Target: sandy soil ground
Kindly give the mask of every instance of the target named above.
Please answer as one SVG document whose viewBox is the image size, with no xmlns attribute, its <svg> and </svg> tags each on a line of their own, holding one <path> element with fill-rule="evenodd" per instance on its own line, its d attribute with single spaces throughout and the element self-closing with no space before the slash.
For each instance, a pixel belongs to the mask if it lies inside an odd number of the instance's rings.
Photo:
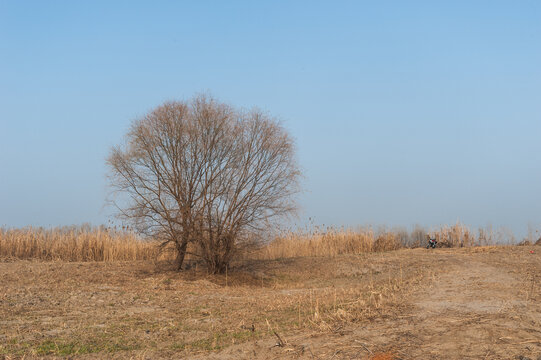
<svg viewBox="0 0 541 360">
<path fill-rule="evenodd" d="M 504 251 L 492 248 L 469 251 L 440 250 L 426 255 L 440 265 L 429 269 L 433 280 L 429 285 L 421 287 L 410 296 L 404 312 L 395 316 L 374 319 L 368 323 L 349 326 L 338 334 L 310 335 L 304 334 L 292 335 L 284 349 L 272 346 L 276 339 L 254 344 L 252 357 L 244 350 L 236 352 L 232 347 L 227 354 L 234 358 L 242 357 L 253 358 L 257 353 L 259 358 L 301 357 L 325 359 L 377 358 L 377 353 L 381 358 L 393 354 L 389 358 L 408 359 L 541 359 L 541 260 L 538 249 L 527 248 Z M 215 354 L 212 358 L 226 358 L 224 353 Z M 265 354 L 267 348 L 273 349 Z"/>
<path fill-rule="evenodd" d="M 352 359 L 538 359 L 541 355 L 541 247 L 532 246 L 426 250 L 420 249 L 330 258 L 304 258 L 240 263 L 226 276 L 206 276 L 198 269 L 181 274 L 173 273 L 164 264 L 132 263 L 53 263 L 18 261 L 0 263 L 0 358 L 70 357 L 75 358 L 165 358 L 264 359 L 285 358 Z"/>
</svg>

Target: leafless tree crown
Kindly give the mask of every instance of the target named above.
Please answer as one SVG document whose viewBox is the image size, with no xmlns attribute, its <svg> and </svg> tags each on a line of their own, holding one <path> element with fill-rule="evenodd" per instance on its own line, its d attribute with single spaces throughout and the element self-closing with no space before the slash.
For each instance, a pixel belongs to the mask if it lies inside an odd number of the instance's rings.
<svg viewBox="0 0 541 360">
<path fill-rule="evenodd" d="M 120 207 L 121 215 L 133 222 L 140 232 L 160 239 L 163 245 L 173 243 L 177 252 L 177 267 L 181 268 L 188 245 L 193 244 L 212 272 L 223 272 L 234 254 L 239 242 L 254 230 L 259 230 L 267 222 L 293 212 L 295 208 L 293 195 L 297 193 L 300 173 L 296 160 L 294 142 L 284 128 L 273 118 L 258 110 L 243 112 L 204 96 L 199 96 L 188 102 L 167 102 L 152 111 L 141 119 L 134 121 L 123 145 L 113 148 L 108 159 L 111 183 L 115 192 L 127 195 L 129 200 Z"/>
</svg>

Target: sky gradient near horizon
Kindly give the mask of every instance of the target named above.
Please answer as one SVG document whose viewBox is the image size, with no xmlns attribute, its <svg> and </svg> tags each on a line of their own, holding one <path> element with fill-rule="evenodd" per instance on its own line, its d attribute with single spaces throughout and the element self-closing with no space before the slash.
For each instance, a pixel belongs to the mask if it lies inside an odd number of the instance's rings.
<svg viewBox="0 0 541 360">
<path fill-rule="evenodd" d="M 491 225 L 506 227 L 521 236 L 529 225 L 541 230 L 541 1 L 375 1 L 272 1 L 162 1 L 28 2 L 0 0 L 0 227 L 69 225 L 87 222 L 100 225 L 110 219 L 111 209 L 104 206 L 107 190 L 105 159 L 111 147 L 120 142 L 131 121 L 166 100 L 191 98 L 195 93 L 208 92 L 218 99 L 240 107 L 259 107 L 278 117 L 297 140 L 300 163 L 305 172 L 299 224 L 305 224 L 310 216 L 315 224 L 354 226 L 365 224 L 399 226 L 419 224 L 429 227 L 461 221 L 473 227 Z"/>
</svg>

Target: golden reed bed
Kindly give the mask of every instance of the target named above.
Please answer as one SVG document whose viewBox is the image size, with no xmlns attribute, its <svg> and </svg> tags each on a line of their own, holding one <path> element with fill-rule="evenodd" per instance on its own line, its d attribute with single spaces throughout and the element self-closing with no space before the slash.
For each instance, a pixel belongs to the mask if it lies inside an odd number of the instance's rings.
<svg viewBox="0 0 541 360">
<path fill-rule="evenodd" d="M 20 229 L 0 229 L 0 258 L 34 259 L 47 260 L 76 261 L 116 261 L 149 260 L 155 258 L 157 254 L 157 249 L 154 243 L 140 240 L 134 233 L 101 228 L 77 227 L 46 229 L 29 227 Z"/>
<path fill-rule="evenodd" d="M 40 228 L 0 229 L 0 258 L 31 259 L 69 261 L 116 261 L 155 260 L 159 254 L 156 242 L 142 239 L 130 231 L 102 227 L 76 226 L 48 229 Z M 355 254 L 394 250 L 406 247 L 425 246 L 427 234 L 424 229 L 418 227 L 410 232 L 403 230 L 384 230 L 375 231 L 371 228 L 351 230 L 329 228 L 322 230 L 317 228 L 313 231 L 283 233 L 269 242 L 244 253 L 240 258 L 263 259 L 273 259 L 306 256 L 334 256 L 342 254 Z M 445 226 L 435 231 L 430 231 L 430 236 L 437 238 L 442 247 L 463 247 L 494 244 L 498 238 L 490 231 L 480 230 L 477 236 L 464 225 L 458 223 L 453 226 Z"/>
</svg>

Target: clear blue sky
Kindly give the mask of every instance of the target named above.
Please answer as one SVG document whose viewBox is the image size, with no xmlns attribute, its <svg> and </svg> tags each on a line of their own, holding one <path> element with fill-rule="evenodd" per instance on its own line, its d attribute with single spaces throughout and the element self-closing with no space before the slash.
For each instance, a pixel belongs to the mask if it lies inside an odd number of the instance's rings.
<svg viewBox="0 0 541 360">
<path fill-rule="evenodd" d="M 418 223 L 428 227 L 460 220 L 474 227 L 492 224 L 523 233 L 529 223 L 541 228 L 541 1 L 243 1 L 124 1 L 0 1 L 0 225 L 13 226 L 35 225 L 52 226 L 86 222 L 105 223 L 111 212 L 104 207 L 107 191 L 105 159 L 111 146 L 120 142 L 131 121 L 166 100 L 187 98 L 198 92 L 209 92 L 221 100 L 243 107 L 259 106 L 280 118 L 297 140 L 300 162 L 306 173 L 300 223 L 312 216 L 315 223 L 354 226 L 360 224 L 412 225 Z"/>
</svg>

